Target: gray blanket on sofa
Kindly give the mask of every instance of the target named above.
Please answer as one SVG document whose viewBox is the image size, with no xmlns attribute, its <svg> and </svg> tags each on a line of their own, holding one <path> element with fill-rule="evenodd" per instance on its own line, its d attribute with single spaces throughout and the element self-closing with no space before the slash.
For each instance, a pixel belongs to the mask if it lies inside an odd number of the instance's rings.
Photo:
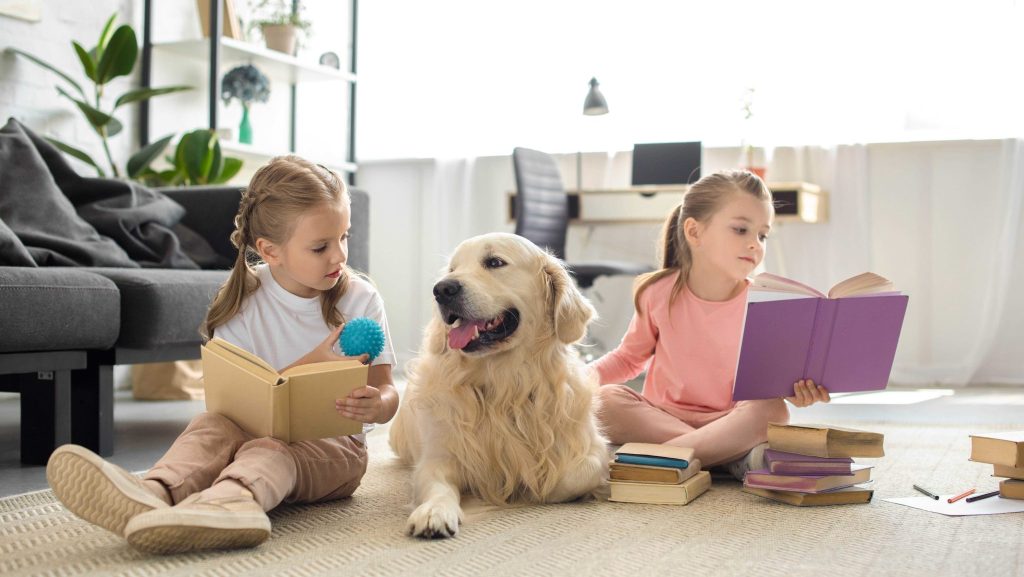
<svg viewBox="0 0 1024 577">
<path fill-rule="evenodd" d="M 136 183 L 124 180 L 82 177 L 74 171 L 55 147 L 12 118 L 0 131 L 0 265 L 29 266 L 94 266 L 178 268 L 195 269 L 200 267 L 183 249 L 176 231 L 184 233 L 190 241 L 195 239 L 177 225 L 186 212 L 182 207 L 164 195 Z"/>
</svg>

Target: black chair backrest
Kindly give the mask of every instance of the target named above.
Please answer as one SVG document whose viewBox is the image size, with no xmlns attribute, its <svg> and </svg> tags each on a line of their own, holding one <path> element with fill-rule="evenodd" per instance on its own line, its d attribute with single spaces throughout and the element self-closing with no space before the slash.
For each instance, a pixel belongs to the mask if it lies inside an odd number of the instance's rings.
<svg viewBox="0 0 1024 577">
<path fill-rule="evenodd" d="M 517 190 L 515 201 L 516 224 L 515 233 L 528 239 L 538 246 L 549 250 L 561 259 L 565 259 L 565 246 L 569 218 L 568 199 L 557 164 L 552 156 L 540 151 L 518 147 L 513 150 L 513 161 Z"/>
</svg>

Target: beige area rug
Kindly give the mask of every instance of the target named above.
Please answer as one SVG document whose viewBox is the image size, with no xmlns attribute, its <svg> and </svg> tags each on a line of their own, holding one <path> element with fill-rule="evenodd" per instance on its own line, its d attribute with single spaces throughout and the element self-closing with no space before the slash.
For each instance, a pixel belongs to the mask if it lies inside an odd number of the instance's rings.
<svg viewBox="0 0 1024 577">
<path fill-rule="evenodd" d="M 794 508 L 741 493 L 738 482 L 716 477 L 711 491 L 686 507 L 590 502 L 493 510 L 475 504 L 457 539 L 424 542 L 403 535 L 408 511 L 409 471 L 399 466 L 386 446 L 386 429 L 370 433 L 371 467 L 354 498 L 325 505 L 280 508 L 272 514 L 273 537 L 258 549 L 157 558 L 136 553 L 123 540 L 71 516 L 47 490 L 0 500 L 0 575 L 20 575 L 310 575 L 488 575 L 635 575 L 894 576 L 1024 576 L 1024 513 L 954 518 L 884 502 L 880 498 L 915 495 L 910 485 L 917 483 L 945 493 L 976 485 L 980 492 L 995 486 L 990 467 L 968 462 L 969 442 L 965 429 L 859 424 L 858 428 L 885 432 L 887 457 L 875 461 L 875 500 L 871 504 L 817 508 Z"/>
</svg>

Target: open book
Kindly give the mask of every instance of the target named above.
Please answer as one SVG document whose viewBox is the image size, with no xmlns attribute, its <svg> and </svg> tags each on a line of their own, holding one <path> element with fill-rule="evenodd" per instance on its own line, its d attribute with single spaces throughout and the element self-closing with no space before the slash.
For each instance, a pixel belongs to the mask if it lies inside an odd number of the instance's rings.
<svg viewBox="0 0 1024 577">
<path fill-rule="evenodd" d="M 887 386 L 909 298 L 895 290 L 891 282 L 873 273 L 863 273 L 837 284 L 826 294 L 798 282 L 771 274 L 764 273 L 755 277 L 748 293 L 748 304 L 737 365 L 733 395 L 733 400 L 765 399 L 792 396 L 794 383 L 802 379 L 809 379 L 833 392 L 880 390 Z"/>
<path fill-rule="evenodd" d="M 226 341 L 215 337 L 201 348 L 207 411 L 225 416 L 245 431 L 257 437 L 273 437 L 289 443 L 307 440 L 358 434 L 362 432 L 363 423 L 340 416 L 335 409 L 335 400 L 346 397 L 352 390 L 367 385 L 368 367 L 354 360 L 315 363 L 297 366 L 279 373 L 259 357 Z"/>
</svg>

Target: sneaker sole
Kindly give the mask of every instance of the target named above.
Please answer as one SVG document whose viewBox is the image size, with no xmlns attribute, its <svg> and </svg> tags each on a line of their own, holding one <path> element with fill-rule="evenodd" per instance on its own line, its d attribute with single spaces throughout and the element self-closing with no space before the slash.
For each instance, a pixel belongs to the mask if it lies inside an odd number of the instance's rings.
<svg viewBox="0 0 1024 577">
<path fill-rule="evenodd" d="M 138 550 L 152 554 L 173 554 L 206 550 L 250 548 L 255 547 L 267 540 L 271 533 L 270 522 L 265 516 L 242 519 L 221 516 L 180 514 L 170 509 L 157 515 L 139 517 L 127 527 L 126 538 L 129 544 Z"/>
<path fill-rule="evenodd" d="M 123 478 L 121 472 L 92 452 L 78 445 L 66 445 L 57 449 L 48 461 L 46 471 L 47 481 L 57 497 L 66 508 L 82 519 L 123 537 L 128 520 L 138 515 L 166 505 L 162 503 L 156 505 L 157 497 L 141 492 L 145 490 Z"/>
</svg>

